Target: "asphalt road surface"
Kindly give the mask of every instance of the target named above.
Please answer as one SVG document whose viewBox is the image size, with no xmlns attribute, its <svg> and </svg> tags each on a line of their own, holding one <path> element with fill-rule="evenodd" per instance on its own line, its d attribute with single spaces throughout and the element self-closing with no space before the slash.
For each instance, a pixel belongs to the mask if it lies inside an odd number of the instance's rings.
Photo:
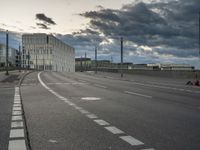
<svg viewBox="0 0 200 150">
<path fill-rule="evenodd" d="M 26 76 L 21 86 L 22 99 L 25 115 L 30 143 L 32 150 L 200 150 L 200 88 L 196 87 L 185 86 L 185 81 L 163 78 L 159 78 L 140 76 L 128 76 L 123 79 L 119 79 L 118 75 L 108 74 L 78 73 L 35 72 Z"/>
</svg>

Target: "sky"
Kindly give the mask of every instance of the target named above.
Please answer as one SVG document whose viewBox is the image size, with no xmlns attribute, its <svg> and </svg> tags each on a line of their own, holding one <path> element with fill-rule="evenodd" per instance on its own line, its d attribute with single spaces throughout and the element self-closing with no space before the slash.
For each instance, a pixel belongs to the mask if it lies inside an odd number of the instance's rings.
<svg viewBox="0 0 200 150">
<path fill-rule="evenodd" d="M 199 0 L 114 0 L 56 0 L 0 0 L 0 43 L 5 43 L 5 30 L 10 30 L 10 46 L 17 48 L 21 39 L 21 35 L 24 33 L 43 33 L 52 34 L 63 41 L 75 47 L 76 51 L 76 57 L 84 56 L 86 52 L 88 57 L 94 58 L 94 50 L 96 46 L 98 49 L 98 59 L 103 59 L 112 60 L 115 62 L 120 62 L 120 37 L 123 37 L 124 41 L 124 61 L 138 64 L 145 63 L 164 63 L 187 64 L 200 68 L 199 47 L 199 43 L 198 39 L 199 33 L 199 20 L 200 4 Z"/>
</svg>

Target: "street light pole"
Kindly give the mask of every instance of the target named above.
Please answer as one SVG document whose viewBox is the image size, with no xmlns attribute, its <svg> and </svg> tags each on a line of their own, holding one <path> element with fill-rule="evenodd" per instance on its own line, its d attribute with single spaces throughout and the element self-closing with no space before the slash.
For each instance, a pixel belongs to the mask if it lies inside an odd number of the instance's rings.
<svg viewBox="0 0 200 150">
<path fill-rule="evenodd" d="M 8 42 L 9 38 L 8 35 L 9 37 L 8 33 L 8 29 L 6 32 L 6 75 L 9 75 L 8 70 L 8 53 L 9 45 L 8 47 L 9 42 L 9 40 Z"/>
<path fill-rule="evenodd" d="M 21 46 L 19 44 L 19 57 L 18 55 L 19 63 L 19 72 L 21 72 Z"/>
<path fill-rule="evenodd" d="M 123 77 L 123 37 L 121 37 L 121 77 Z"/>
<path fill-rule="evenodd" d="M 95 47 L 95 74 L 97 74 L 97 47 Z"/>
</svg>

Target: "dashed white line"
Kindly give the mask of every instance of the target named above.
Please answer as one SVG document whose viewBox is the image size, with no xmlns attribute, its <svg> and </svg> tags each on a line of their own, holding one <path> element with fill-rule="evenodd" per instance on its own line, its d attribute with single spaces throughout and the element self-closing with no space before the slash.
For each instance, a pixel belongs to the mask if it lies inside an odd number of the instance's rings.
<svg viewBox="0 0 200 150">
<path fill-rule="evenodd" d="M 152 96 L 150 96 L 138 93 L 128 91 L 124 91 L 124 93 L 134 95 L 148 98 L 152 98 Z"/>
<path fill-rule="evenodd" d="M 93 120 L 93 121 L 102 126 L 111 125 L 109 123 L 105 121 L 100 119 L 95 119 L 97 120 Z"/>
<path fill-rule="evenodd" d="M 115 134 L 121 134 L 126 133 L 116 127 L 112 126 L 108 126 L 110 127 L 105 127 L 105 129 L 106 129 L 112 133 Z"/>
<path fill-rule="evenodd" d="M 24 137 L 24 129 L 11 129 L 10 132 L 10 138 L 20 138 Z"/>
<path fill-rule="evenodd" d="M 19 128 L 23 127 L 23 122 L 21 121 L 16 121 L 11 123 L 11 128 Z"/>
<path fill-rule="evenodd" d="M 11 114 L 16 115 L 22 115 L 22 112 L 20 111 L 13 111 L 13 113 Z"/>
<path fill-rule="evenodd" d="M 156 150 L 152 148 L 148 148 L 146 149 L 140 149 L 143 150 Z"/>
<path fill-rule="evenodd" d="M 80 112 L 84 114 L 88 114 L 91 113 L 83 109 L 79 109 Z"/>
<path fill-rule="evenodd" d="M 93 84 L 97 87 L 98 87 L 102 88 L 107 89 L 107 88 L 108 87 L 97 84 Z"/>
<path fill-rule="evenodd" d="M 22 116 L 12 116 L 12 121 L 17 121 L 22 120 Z"/>
<path fill-rule="evenodd" d="M 133 146 L 139 145 L 143 145 L 144 143 L 138 140 L 131 136 L 120 136 L 120 138 Z"/>
<path fill-rule="evenodd" d="M 98 118 L 96 115 L 92 114 L 87 114 L 86 116 L 91 119 L 94 119 Z"/>
<path fill-rule="evenodd" d="M 26 147 L 25 140 L 11 140 L 10 139 L 9 144 L 8 150 L 26 150 Z"/>
</svg>

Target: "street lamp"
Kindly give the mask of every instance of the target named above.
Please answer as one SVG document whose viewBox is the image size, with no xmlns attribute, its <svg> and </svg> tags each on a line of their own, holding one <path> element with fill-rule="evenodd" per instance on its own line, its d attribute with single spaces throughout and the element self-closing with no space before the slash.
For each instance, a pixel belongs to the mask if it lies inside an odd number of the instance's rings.
<svg viewBox="0 0 200 150">
<path fill-rule="evenodd" d="M 8 54 L 9 44 L 8 46 L 9 42 L 8 39 L 9 41 L 8 29 L 6 32 L 6 75 L 9 75 L 8 70 Z"/>
</svg>

